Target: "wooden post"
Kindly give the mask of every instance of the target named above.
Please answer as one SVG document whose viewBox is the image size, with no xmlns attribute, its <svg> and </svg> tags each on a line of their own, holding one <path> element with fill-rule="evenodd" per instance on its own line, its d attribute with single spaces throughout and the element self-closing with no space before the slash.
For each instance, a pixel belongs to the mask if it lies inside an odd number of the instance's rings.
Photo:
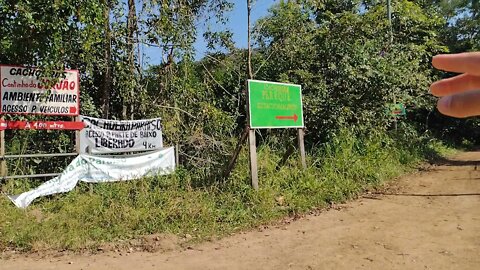
<svg viewBox="0 0 480 270">
<path fill-rule="evenodd" d="M 80 153 L 80 130 L 76 130 L 75 133 L 75 152 L 78 154 L 76 155 L 80 155 L 81 151 Z M 88 184 L 89 189 L 89 193 L 91 197 L 93 194 L 93 184 L 91 183 Z M 91 155 L 92 149 L 89 147 L 91 146 L 87 146 L 85 150 L 86 154 Z M 81 121 L 80 118 L 80 116 L 75 116 L 77 117 L 72 117 L 72 120 L 75 121 Z"/>
<path fill-rule="evenodd" d="M 6 159 L 4 158 L 5 154 L 5 132 L 6 131 L 2 130 L 0 132 L 0 154 L 2 157 L 1 161 L 0 162 L 0 176 L 4 177 L 5 176 L 7 175 L 6 163 Z M 1 120 L 4 120 L 4 118 L 2 115 Z"/>
<path fill-rule="evenodd" d="M 252 187 L 256 190 L 258 190 L 258 172 L 257 163 L 256 142 L 256 137 L 255 130 L 250 128 L 249 133 L 249 145 L 250 159 L 250 163 L 251 179 Z"/>
<path fill-rule="evenodd" d="M 175 146 L 175 152 L 176 156 L 175 154 L 176 167 L 178 167 L 180 164 L 180 156 L 179 158 L 180 152 L 180 146 L 178 142 L 177 142 Z"/>
<path fill-rule="evenodd" d="M 90 183 L 88 184 L 89 188 L 89 193 L 91 197 L 93 194 L 93 183 Z M 91 150 L 92 150 L 90 146 L 87 146 L 86 150 L 86 154 L 91 155 Z M 79 154 L 78 150 L 77 153 L 78 154 Z M 78 137 L 77 135 L 76 137 Z"/>
<path fill-rule="evenodd" d="M 75 150 L 77 154 L 80 154 L 80 130 L 76 130 L 75 133 Z M 73 117 L 73 121 L 79 121 L 77 122 L 81 121 L 80 118 L 80 116 L 75 116 L 77 117 Z"/>
<path fill-rule="evenodd" d="M 298 129 L 298 142 L 300 151 L 302 168 L 303 168 L 305 171 L 307 167 L 306 162 L 306 156 L 305 152 L 304 139 L 305 131 L 302 127 L 301 129 Z"/>
</svg>

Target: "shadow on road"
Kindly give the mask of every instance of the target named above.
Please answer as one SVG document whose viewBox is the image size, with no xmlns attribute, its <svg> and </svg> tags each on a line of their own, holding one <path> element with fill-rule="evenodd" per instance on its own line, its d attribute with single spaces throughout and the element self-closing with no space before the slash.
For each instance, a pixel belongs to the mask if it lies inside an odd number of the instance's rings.
<svg viewBox="0 0 480 270">
<path fill-rule="evenodd" d="M 475 166 L 475 168 L 480 165 L 480 160 L 455 160 L 449 159 L 438 155 L 432 156 L 434 157 L 429 158 L 429 163 L 433 165 L 440 166 Z"/>
<path fill-rule="evenodd" d="M 424 197 L 447 197 L 466 196 L 480 196 L 480 193 L 458 193 L 438 194 L 426 194 L 408 193 L 371 193 L 377 195 L 396 196 L 405 196 Z"/>
</svg>

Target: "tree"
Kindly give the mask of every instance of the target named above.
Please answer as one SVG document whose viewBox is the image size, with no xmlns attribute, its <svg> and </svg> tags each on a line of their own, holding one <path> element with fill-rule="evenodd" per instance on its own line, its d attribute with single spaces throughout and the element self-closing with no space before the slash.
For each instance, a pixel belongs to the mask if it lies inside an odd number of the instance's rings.
<svg viewBox="0 0 480 270">
<path fill-rule="evenodd" d="M 320 8 L 313 8 L 300 2 L 290 1 L 281 3 L 271 8 L 270 15 L 258 22 L 256 29 L 259 50 L 264 66 L 257 76 L 262 79 L 298 83 L 303 85 L 304 105 L 307 117 L 306 124 L 314 140 L 325 140 L 342 127 L 349 127 L 368 134 L 373 129 L 382 129 L 390 124 L 393 120 L 385 114 L 386 106 L 395 100 L 416 108 L 432 107 L 434 100 L 426 98 L 425 94 L 430 80 L 431 72 L 428 63 L 431 56 L 445 49 L 437 38 L 436 28 L 443 23 L 442 17 L 427 15 L 421 7 L 409 1 L 395 1 L 393 19 L 394 43 L 390 44 L 390 28 L 387 20 L 385 3 L 371 5 L 365 10 L 359 11 L 353 2 L 349 2 L 345 5 L 331 5 L 327 2 Z"/>
<path fill-rule="evenodd" d="M 110 102 L 110 96 L 112 84 L 112 71 L 111 56 L 112 42 L 111 37 L 112 35 L 110 27 L 111 0 L 103 0 L 103 4 L 104 12 L 103 14 L 104 18 L 104 28 L 105 38 L 104 45 L 105 43 L 104 52 L 104 57 L 105 61 L 104 70 L 104 76 L 103 80 L 102 89 L 103 94 L 101 108 L 102 112 L 102 116 L 105 120 L 109 118 Z"/>
</svg>

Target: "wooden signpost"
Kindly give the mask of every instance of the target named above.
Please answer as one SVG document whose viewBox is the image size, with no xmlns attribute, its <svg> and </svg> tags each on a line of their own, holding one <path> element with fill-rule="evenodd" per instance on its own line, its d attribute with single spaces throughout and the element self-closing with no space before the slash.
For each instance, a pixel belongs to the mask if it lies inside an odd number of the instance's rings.
<svg viewBox="0 0 480 270">
<path fill-rule="evenodd" d="M 298 142 L 300 151 L 302 168 L 306 170 L 306 162 L 304 142 L 304 131 L 305 127 L 304 123 L 302 97 L 300 85 L 254 80 L 248 80 L 248 101 L 249 123 L 249 143 L 250 163 L 252 187 L 258 190 L 258 172 L 256 146 L 255 129 L 293 128 L 297 129 Z"/>
<path fill-rule="evenodd" d="M 303 109 L 302 105 L 301 86 L 299 85 L 253 80 L 248 80 L 249 100 L 250 128 L 255 129 L 290 128 L 304 128 Z"/>
</svg>

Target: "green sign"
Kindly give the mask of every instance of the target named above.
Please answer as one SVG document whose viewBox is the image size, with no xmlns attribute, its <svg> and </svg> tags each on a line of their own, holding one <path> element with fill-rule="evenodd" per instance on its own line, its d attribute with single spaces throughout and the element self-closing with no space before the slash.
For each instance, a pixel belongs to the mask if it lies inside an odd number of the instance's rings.
<svg viewBox="0 0 480 270">
<path fill-rule="evenodd" d="M 389 107 L 389 114 L 392 116 L 396 117 L 401 116 L 405 116 L 406 114 L 406 109 L 404 105 L 405 104 L 399 103 L 395 104 L 390 104 Z"/>
<path fill-rule="evenodd" d="M 297 85 L 264 81 L 248 80 L 249 98 L 250 127 L 258 129 L 263 128 L 304 128 L 304 123 L 302 103 L 301 86 Z"/>
</svg>

